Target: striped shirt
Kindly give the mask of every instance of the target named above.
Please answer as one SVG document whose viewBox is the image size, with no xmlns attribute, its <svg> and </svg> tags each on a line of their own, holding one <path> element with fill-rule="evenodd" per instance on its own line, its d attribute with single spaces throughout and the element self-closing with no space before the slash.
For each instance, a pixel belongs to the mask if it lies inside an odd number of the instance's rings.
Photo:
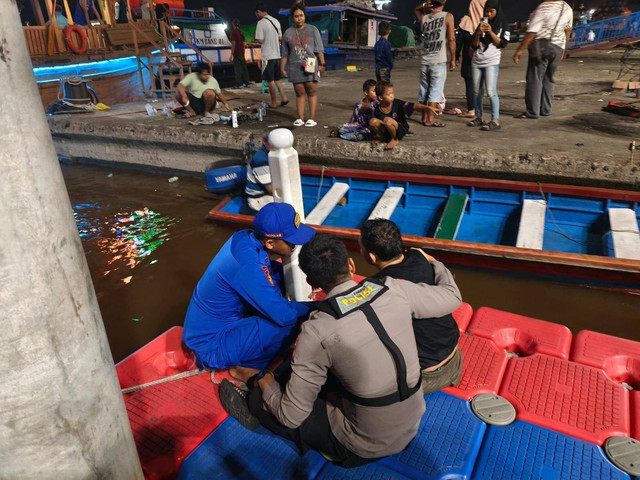
<svg viewBox="0 0 640 480">
<path fill-rule="evenodd" d="M 551 43 L 563 49 L 565 48 L 566 40 L 565 29 L 572 29 L 573 17 L 573 12 L 570 6 L 564 1 L 552 0 L 547 0 L 542 2 L 532 13 L 529 20 L 529 26 L 526 33 L 536 33 L 536 38 L 546 39 L 550 39 Z"/>
<path fill-rule="evenodd" d="M 271 186 L 271 178 L 268 157 L 268 149 L 263 145 L 253 156 L 247 168 L 247 180 L 244 192 L 247 197 L 256 198 L 261 197 L 267 193 L 265 187 Z"/>
</svg>

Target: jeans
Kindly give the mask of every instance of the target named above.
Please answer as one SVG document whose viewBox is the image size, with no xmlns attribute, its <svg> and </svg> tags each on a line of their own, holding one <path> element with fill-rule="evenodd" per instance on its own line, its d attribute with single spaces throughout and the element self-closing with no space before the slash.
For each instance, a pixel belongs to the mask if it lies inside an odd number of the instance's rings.
<svg viewBox="0 0 640 480">
<path fill-rule="evenodd" d="M 438 103 L 442 101 L 443 97 L 443 92 L 447 75 L 447 65 L 446 61 L 441 63 L 432 65 L 420 65 L 420 88 L 418 98 L 418 102 L 425 102 Z"/>
<path fill-rule="evenodd" d="M 474 89 L 475 107 L 475 114 L 477 118 L 482 118 L 483 112 L 483 83 L 490 100 L 491 108 L 491 116 L 492 120 L 499 120 L 499 98 L 497 92 L 497 85 L 499 70 L 499 64 L 483 67 L 478 67 L 472 64 L 472 72 Z"/>
</svg>

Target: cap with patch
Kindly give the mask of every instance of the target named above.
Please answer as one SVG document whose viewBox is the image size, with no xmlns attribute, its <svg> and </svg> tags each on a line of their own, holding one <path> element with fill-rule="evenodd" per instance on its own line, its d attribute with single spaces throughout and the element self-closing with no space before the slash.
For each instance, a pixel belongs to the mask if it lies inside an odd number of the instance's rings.
<svg viewBox="0 0 640 480">
<path fill-rule="evenodd" d="M 280 239 L 296 245 L 302 245 L 309 241 L 316 233 L 314 229 L 300 222 L 300 216 L 290 204 L 284 203 L 269 203 L 262 208 L 255 216 L 253 222 L 254 230 L 257 235 L 269 239 Z"/>
</svg>

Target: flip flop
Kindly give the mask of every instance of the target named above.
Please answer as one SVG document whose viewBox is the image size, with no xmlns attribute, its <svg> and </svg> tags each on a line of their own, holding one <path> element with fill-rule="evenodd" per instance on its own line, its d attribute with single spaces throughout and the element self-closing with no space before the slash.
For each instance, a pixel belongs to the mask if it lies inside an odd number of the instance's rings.
<svg viewBox="0 0 640 480">
<path fill-rule="evenodd" d="M 480 118 L 477 117 L 472 120 L 472 121 L 467 123 L 467 126 L 472 127 L 481 127 L 485 124 L 484 123 Z"/>
<path fill-rule="evenodd" d="M 317 126 L 317 122 L 312 119 L 308 119 L 304 125 L 307 127 L 313 127 Z"/>
<path fill-rule="evenodd" d="M 501 129 L 501 126 L 493 121 L 490 121 L 490 122 L 484 125 L 480 128 L 480 130 L 485 131 L 496 131 Z"/>
<path fill-rule="evenodd" d="M 475 112 L 473 113 L 466 113 L 462 114 L 462 113 L 458 115 L 460 118 L 474 118 L 476 117 Z"/>
<path fill-rule="evenodd" d="M 283 107 L 287 105 L 288 103 L 289 105 L 289 100 L 285 100 L 287 101 L 281 101 L 279 105 L 281 107 Z"/>
<path fill-rule="evenodd" d="M 536 119 L 539 117 L 532 117 L 528 115 L 527 114 L 525 111 L 524 113 L 517 115 L 513 118 L 522 119 Z"/>
<path fill-rule="evenodd" d="M 305 124 L 304 120 L 303 120 L 299 118 L 293 122 L 293 126 L 300 127 L 300 126 L 304 126 Z"/>
<path fill-rule="evenodd" d="M 424 126 L 430 127 L 441 128 L 446 126 L 446 124 L 439 122 L 434 122 L 433 124 L 429 124 Z"/>
</svg>

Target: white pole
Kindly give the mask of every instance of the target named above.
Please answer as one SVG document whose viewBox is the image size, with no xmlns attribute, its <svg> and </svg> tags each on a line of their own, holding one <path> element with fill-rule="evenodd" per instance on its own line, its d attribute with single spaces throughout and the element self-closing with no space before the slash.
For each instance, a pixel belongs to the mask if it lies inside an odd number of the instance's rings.
<svg viewBox="0 0 640 480">
<path fill-rule="evenodd" d="M 293 147 L 294 137 L 289 129 L 279 128 L 272 131 L 269 136 L 269 141 L 271 148 L 269 155 L 269 162 L 274 200 L 280 203 L 290 203 L 300 216 L 301 222 L 305 221 L 301 182 L 299 166 L 298 153 Z M 307 301 L 312 289 L 306 282 L 306 277 L 299 267 L 298 259 L 299 247 L 291 255 L 283 261 L 287 294 L 296 301 Z"/>
<path fill-rule="evenodd" d="M 0 250 L 0 317 L 2 332 L 0 339 L 0 479 L 139 479 L 143 477 L 91 279 L 36 84 L 15 1 L 0 0 L 0 119 Z"/>
</svg>

